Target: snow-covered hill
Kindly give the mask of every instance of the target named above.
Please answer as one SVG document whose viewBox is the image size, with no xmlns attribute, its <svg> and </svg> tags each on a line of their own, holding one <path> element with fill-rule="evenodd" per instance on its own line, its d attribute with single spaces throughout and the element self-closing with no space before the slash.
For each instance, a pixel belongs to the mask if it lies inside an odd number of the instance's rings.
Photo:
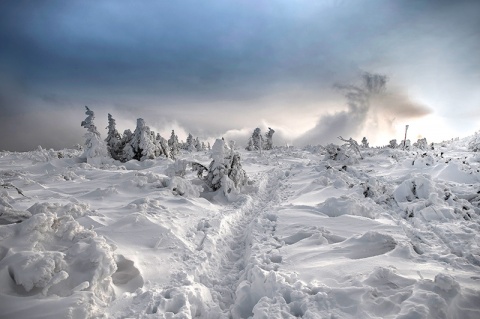
<svg viewBox="0 0 480 319">
<path fill-rule="evenodd" d="M 171 176 L 172 160 L 162 159 L 94 166 L 79 161 L 80 152 L 71 150 L 55 152 L 41 149 L 25 153 L 0 152 L 0 178 L 3 185 L 10 183 L 20 189 L 24 197 L 11 186 L 0 191 L 0 318 L 402 318 L 480 318 L 480 156 L 467 150 L 467 139 L 448 143 L 427 152 L 394 150 L 388 148 L 362 149 L 363 161 L 351 157 L 345 161 L 325 160 L 324 148 L 278 148 L 260 153 L 241 151 L 243 167 L 251 180 L 240 195 L 230 197 L 204 192 L 196 173 L 190 171 L 185 177 Z M 210 161 L 210 153 L 184 153 L 183 158 L 207 165 Z"/>
</svg>

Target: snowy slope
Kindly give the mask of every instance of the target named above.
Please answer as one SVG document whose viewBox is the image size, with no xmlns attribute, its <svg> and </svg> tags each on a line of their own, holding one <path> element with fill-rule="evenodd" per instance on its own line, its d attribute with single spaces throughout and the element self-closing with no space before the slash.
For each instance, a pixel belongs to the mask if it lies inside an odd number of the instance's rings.
<svg viewBox="0 0 480 319">
<path fill-rule="evenodd" d="M 251 180 L 240 195 L 227 199 L 220 193 L 203 192 L 202 182 L 193 171 L 182 177 L 172 175 L 172 161 L 163 159 L 95 166 L 78 161 L 79 152 L 71 150 L 55 152 L 41 149 L 25 153 L 0 152 L 0 177 L 2 184 L 10 183 L 22 190 L 25 197 L 12 188 L 2 189 L 0 198 L 0 318 L 401 318 L 480 318 L 480 165 L 479 156 L 466 150 L 466 139 L 447 143 L 427 152 L 375 149 L 362 150 L 365 160 L 325 161 L 323 148 L 278 148 L 260 153 L 241 151 L 243 166 Z M 181 156 L 208 165 L 210 153 L 193 152 Z"/>
</svg>

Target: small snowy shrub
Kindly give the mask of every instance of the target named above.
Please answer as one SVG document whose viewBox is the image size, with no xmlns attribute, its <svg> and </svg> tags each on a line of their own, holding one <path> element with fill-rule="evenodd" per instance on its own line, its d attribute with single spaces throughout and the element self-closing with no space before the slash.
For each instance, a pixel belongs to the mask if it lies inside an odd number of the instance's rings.
<svg viewBox="0 0 480 319">
<path fill-rule="evenodd" d="M 428 144 L 426 138 L 421 138 L 423 139 L 418 139 L 416 143 L 415 142 L 413 146 L 419 149 L 423 150 L 427 150 L 428 148 Z"/>
<path fill-rule="evenodd" d="M 346 154 L 346 150 L 344 146 L 341 146 L 330 143 L 325 148 L 326 151 L 325 160 L 344 160 L 348 158 Z"/>
<path fill-rule="evenodd" d="M 388 147 L 389 147 L 393 149 L 397 148 L 398 147 L 397 140 L 395 139 L 391 139 L 393 140 L 390 140 Z"/>
<path fill-rule="evenodd" d="M 368 141 L 366 137 L 363 137 L 362 142 L 361 140 L 362 144 L 362 147 L 365 148 L 369 148 L 369 144 Z"/>
</svg>

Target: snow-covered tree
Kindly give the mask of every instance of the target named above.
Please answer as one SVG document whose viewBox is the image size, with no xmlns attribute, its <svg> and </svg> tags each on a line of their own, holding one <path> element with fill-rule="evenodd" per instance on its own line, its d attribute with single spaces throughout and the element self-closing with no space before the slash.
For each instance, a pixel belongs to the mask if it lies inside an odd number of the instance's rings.
<svg viewBox="0 0 480 319">
<path fill-rule="evenodd" d="M 190 152 L 193 152 L 195 149 L 195 141 L 193 135 L 189 133 L 189 134 L 186 140 L 186 150 Z"/>
<path fill-rule="evenodd" d="M 274 130 L 269 127 L 269 131 L 265 134 L 265 140 L 264 147 L 262 147 L 266 150 L 271 150 L 273 147 L 273 135 L 275 132 Z"/>
<path fill-rule="evenodd" d="M 169 151 L 170 158 L 175 159 L 176 157 L 179 153 L 179 147 L 178 138 L 174 131 L 173 129 L 170 137 L 168 141 Z"/>
<path fill-rule="evenodd" d="M 260 128 L 256 128 L 253 133 L 248 142 L 248 147 L 247 145 L 246 150 L 252 151 L 255 150 L 262 150 L 263 148 L 264 140 L 263 142 L 263 137 L 261 134 L 261 130 Z"/>
<path fill-rule="evenodd" d="M 106 157 L 108 153 L 106 144 L 104 142 L 101 138 L 100 134 L 94 124 L 94 120 L 95 116 L 93 111 L 92 111 L 85 105 L 87 118 L 81 122 L 81 126 L 87 129 L 87 133 L 84 135 L 86 139 L 85 144 L 85 148 L 82 157 L 87 159 L 92 158 L 97 158 Z"/>
<path fill-rule="evenodd" d="M 362 144 L 362 147 L 365 148 L 369 148 L 369 144 L 368 141 L 366 137 L 363 137 L 362 142 L 361 140 Z"/>
<path fill-rule="evenodd" d="M 196 151 L 202 151 L 203 147 L 202 149 L 202 143 L 200 142 L 198 136 L 195 140 L 195 145 Z"/>
<path fill-rule="evenodd" d="M 155 145 L 152 141 L 150 128 L 146 125 L 144 120 L 140 117 L 137 121 L 137 126 L 133 134 L 131 141 L 125 145 L 124 152 L 124 156 L 125 160 L 129 160 L 134 159 L 141 161 L 147 159 L 151 159 L 155 158 Z"/>
<path fill-rule="evenodd" d="M 169 153 L 168 144 L 167 140 L 164 138 L 158 133 L 157 132 L 156 138 L 156 142 L 155 142 L 157 149 L 156 154 L 158 154 L 157 157 L 162 155 L 168 158 L 169 157 Z"/>
<path fill-rule="evenodd" d="M 231 191 L 238 190 L 247 183 L 248 179 L 246 174 L 241 165 L 240 160 L 240 155 L 233 150 L 226 152 L 225 147 L 225 143 L 223 139 L 217 139 L 212 148 L 212 161 L 208 169 L 208 173 L 205 179 L 207 185 L 213 190 L 218 190 L 223 188 L 226 194 L 230 193 Z"/>
<path fill-rule="evenodd" d="M 480 152 L 480 130 L 478 133 L 477 131 L 469 143 L 468 149 L 471 151 L 476 152 Z"/>
<path fill-rule="evenodd" d="M 107 129 L 108 129 L 107 137 L 105 140 L 109 152 L 112 158 L 116 160 L 121 160 L 123 151 L 121 147 L 122 146 L 121 141 L 121 137 L 119 133 L 116 128 L 116 124 L 115 120 L 109 112 L 108 117 L 108 125 Z"/>
</svg>

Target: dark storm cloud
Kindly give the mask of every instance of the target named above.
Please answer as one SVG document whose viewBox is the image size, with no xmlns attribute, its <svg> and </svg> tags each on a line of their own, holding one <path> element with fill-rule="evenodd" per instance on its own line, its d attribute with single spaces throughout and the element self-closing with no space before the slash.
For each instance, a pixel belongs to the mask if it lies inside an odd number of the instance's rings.
<svg viewBox="0 0 480 319">
<path fill-rule="evenodd" d="M 461 68 L 465 74 L 479 64 L 474 54 L 477 43 L 472 33 L 478 22 L 473 13 L 479 6 L 472 2 L 430 1 L 383 1 L 378 0 L 348 1 L 327 0 L 323 1 L 181 1 L 35 1 L 0 1 L 0 96 L 0 136 L 16 137 L 1 124 L 8 120 L 4 115 L 40 111 L 50 112 L 53 117 L 56 111 L 77 107 L 80 119 L 67 118 L 75 128 L 83 116 L 83 105 L 90 105 L 100 119 L 107 109 L 120 117 L 164 118 L 186 124 L 188 130 L 202 131 L 195 125 L 205 125 L 204 134 L 220 134 L 230 122 L 238 128 L 258 125 L 259 116 L 285 111 L 274 104 L 284 106 L 285 100 L 279 97 L 277 103 L 263 104 L 264 98 L 292 91 L 292 87 L 301 87 L 304 94 L 295 99 L 291 107 L 297 114 L 304 112 L 307 117 L 318 116 L 325 109 L 312 114 L 312 99 L 332 98 L 331 85 L 336 82 L 347 82 L 355 77 L 359 69 L 378 70 L 409 84 L 427 90 L 435 75 L 455 78 L 459 93 L 462 88 L 456 69 L 425 64 L 432 55 L 428 47 L 445 49 L 442 36 L 454 41 L 458 29 L 465 44 L 451 49 L 446 58 L 464 57 Z M 29 129 L 46 128 L 46 124 L 34 120 Z M 480 81 L 476 78 L 466 78 L 472 85 Z M 410 67 L 421 64 L 420 69 Z"/>
</svg>

